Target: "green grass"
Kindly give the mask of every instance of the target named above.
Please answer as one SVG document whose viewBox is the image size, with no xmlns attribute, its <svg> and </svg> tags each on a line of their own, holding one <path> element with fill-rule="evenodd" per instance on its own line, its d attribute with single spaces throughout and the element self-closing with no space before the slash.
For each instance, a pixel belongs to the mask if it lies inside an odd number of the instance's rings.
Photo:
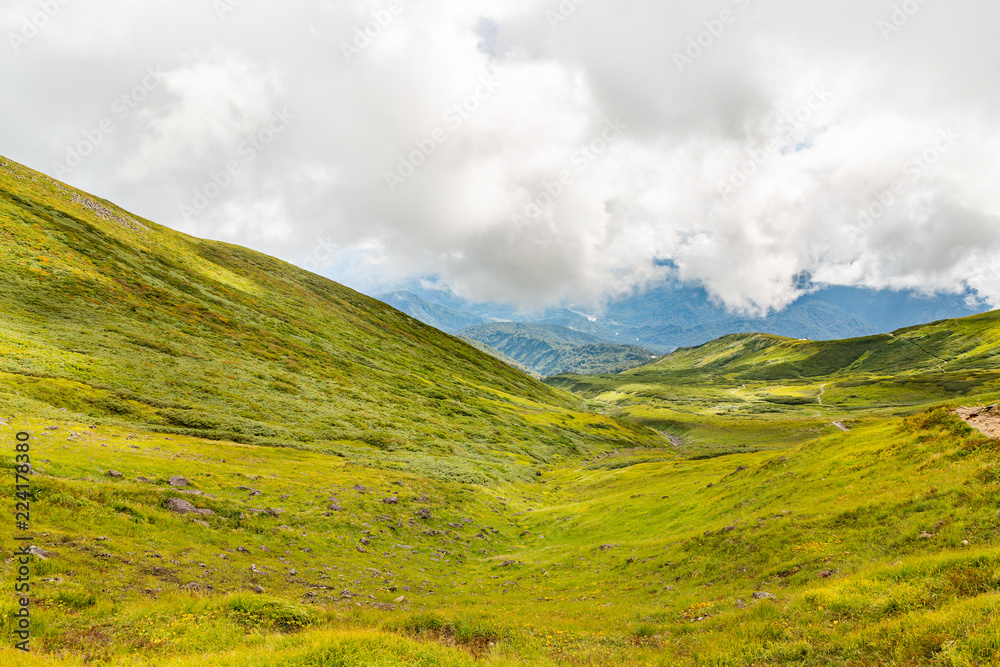
<svg viewBox="0 0 1000 667">
<path fill-rule="evenodd" d="M 348 290 L 248 250 L 191 239 L 144 221 L 105 220 L 73 202 L 73 191 L 10 162 L 1 163 L 0 285 L 0 439 L 11 453 L 18 430 L 32 434 L 32 529 L 51 558 L 32 563 L 34 655 L 24 656 L 9 648 L 15 598 L 0 597 L 0 665 L 415 665 L 430 666 L 681 665 L 925 665 L 967 667 L 1000 664 L 1000 445 L 965 426 L 951 411 L 952 405 L 997 402 L 1000 393 L 992 351 L 1000 331 L 993 316 L 941 323 L 877 338 L 822 344 L 759 336 L 730 337 L 618 376 L 563 376 L 545 386 L 466 345 Z M 175 497 L 213 513 L 179 516 L 165 507 Z M 0 544 L 14 545 L 12 522 L 0 522 Z M 0 562 L 4 582 L 13 580 L 15 563 Z M 191 480 L 186 490 L 166 483 L 175 474 Z M 0 466 L 12 481 L 15 462 L 9 453 Z"/>
</svg>

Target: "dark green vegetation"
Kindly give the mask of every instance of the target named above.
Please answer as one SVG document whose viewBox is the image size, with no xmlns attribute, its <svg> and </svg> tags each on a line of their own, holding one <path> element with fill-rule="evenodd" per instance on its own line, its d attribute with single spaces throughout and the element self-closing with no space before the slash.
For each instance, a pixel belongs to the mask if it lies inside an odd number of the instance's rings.
<svg viewBox="0 0 1000 667">
<path fill-rule="evenodd" d="M 633 346 L 610 343 L 592 335 L 556 325 L 504 322 L 483 324 L 461 330 L 455 335 L 486 345 L 544 377 L 570 372 L 584 374 L 618 373 L 648 363 L 659 355 L 648 350 Z"/>
<path fill-rule="evenodd" d="M 616 376 L 562 376 L 551 381 L 593 399 L 590 403 L 527 377 L 462 343 L 348 290 L 254 252 L 174 234 L 8 162 L 1 167 L 0 442 L 9 443 L 0 465 L 12 481 L 14 433 L 32 433 L 32 527 L 42 554 L 32 563 L 34 655 L 0 647 L 0 665 L 340 666 L 807 665 L 980 667 L 999 664 L 1000 624 L 1000 446 L 958 420 L 949 404 L 990 404 L 1000 398 L 993 352 L 1000 334 L 996 315 L 939 323 L 880 337 L 821 344 L 762 336 L 733 336 Z M 8 647 L 15 600 L 0 598 L 0 634 Z M 13 545 L 12 521 L 0 522 L 0 542 Z M 15 562 L 0 563 L 4 582 L 13 580 Z"/>
</svg>

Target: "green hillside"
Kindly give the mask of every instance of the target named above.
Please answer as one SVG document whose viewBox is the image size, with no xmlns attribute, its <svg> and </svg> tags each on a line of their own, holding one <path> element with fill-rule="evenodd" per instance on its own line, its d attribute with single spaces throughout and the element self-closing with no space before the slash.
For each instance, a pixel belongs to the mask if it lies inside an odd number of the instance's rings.
<svg viewBox="0 0 1000 667">
<path fill-rule="evenodd" d="M 888 336 L 822 344 L 763 336 L 732 336 L 618 375 L 557 377 L 547 385 L 371 299 L 256 252 L 176 234 L 5 160 L 0 167 L 0 364 L 0 432 L 11 514 L 0 526 L 3 580 L 19 577 L 15 538 L 30 536 L 31 655 L 13 649 L 19 597 L 0 597 L 0 665 L 102 665 L 262 667 L 849 666 L 997 666 L 1000 653 L 1000 446 L 953 415 L 953 405 L 984 405 L 1000 400 L 992 351 L 1000 329 L 993 315 L 927 325 Z M 16 468 L 16 434 L 28 433 L 31 469 Z M 14 502 L 30 502 L 30 531 L 14 525 Z M 28 488 L 14 498 L 17 472 Z"/>
<path fill-rule="evenodd" d="M 554 324 L 541 324 L 504 322 L 483 324 L 461 330 L 456 335 L 468 340 L 479 342 L 526 367 L 543 377 L 567 373 L 593 374 L 616 373 L 646 364 L 657 355 L 651 351 L 634 346 L 614 344 L 592 335 Z"/>
<path fill-rule="evenodd" d="M 232 245 L 198 240 L 135 217 L 106 202 L 61 185 L 8 161 L 0 169 L 0 356 L 0 410 L 138 426 L 154 431 L 320 451 L 467 481 L 534 476 L 534 467 L 559 455 L 629 440 L 634 434 L 605 419 L 593 418 L 593 429 L 564 430 L 555 420 L 581 409 L 581 403 L 377 301 L 265 255 Z"/>
</svg>

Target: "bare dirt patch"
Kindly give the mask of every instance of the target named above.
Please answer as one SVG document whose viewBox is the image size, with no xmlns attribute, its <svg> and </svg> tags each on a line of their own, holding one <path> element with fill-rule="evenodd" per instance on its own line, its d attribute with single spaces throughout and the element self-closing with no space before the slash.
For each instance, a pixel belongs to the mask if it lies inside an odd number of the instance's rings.
<svg viewBox="0 0 1000 667">
<path fill-rule="evenodd" d="M 972 427 L 989 437 L 994 438 L 1000 438 L 1000 405 L 995 404 L 987 407 L 963 407 L 957 408 L 954 412 Z"/>
</svg>

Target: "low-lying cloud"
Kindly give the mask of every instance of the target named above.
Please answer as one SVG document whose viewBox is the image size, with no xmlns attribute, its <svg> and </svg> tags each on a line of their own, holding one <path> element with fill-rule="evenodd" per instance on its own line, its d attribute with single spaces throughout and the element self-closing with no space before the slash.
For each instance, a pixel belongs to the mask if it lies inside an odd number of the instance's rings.
<svg viewBox="0 0 1000 667">
<path fill-rule="evenodd" d="M 800 296 L 805 275 L 820 283 L 976 293 L 987 302 L 1000 305 L 1000 90 L 993 83 L 1000 46 L 994 38 L 1000 6 L 990 0 L 808 3 L 748 0 L 692 1 L 600 0 L 371 0 L 275 4 L 227 1 L 223 12 L 202 0 L 182 0 L 163 6 L 119 0 L 65 1 L 48 14 L 39 0 L 15 0 L 0 10 L 0 27 L 8 43 L 0 68 L 11 101 L 2 107 L 2 153 L 183 231 L 251 246 L 355 285 L 432 272 L 471 297 L 538 307 L 566 300 L 592 304 L 661 280 L 667 271 L 702 285 L 731 308 L 757 313 L 783 307 Z"/>
</svg>

